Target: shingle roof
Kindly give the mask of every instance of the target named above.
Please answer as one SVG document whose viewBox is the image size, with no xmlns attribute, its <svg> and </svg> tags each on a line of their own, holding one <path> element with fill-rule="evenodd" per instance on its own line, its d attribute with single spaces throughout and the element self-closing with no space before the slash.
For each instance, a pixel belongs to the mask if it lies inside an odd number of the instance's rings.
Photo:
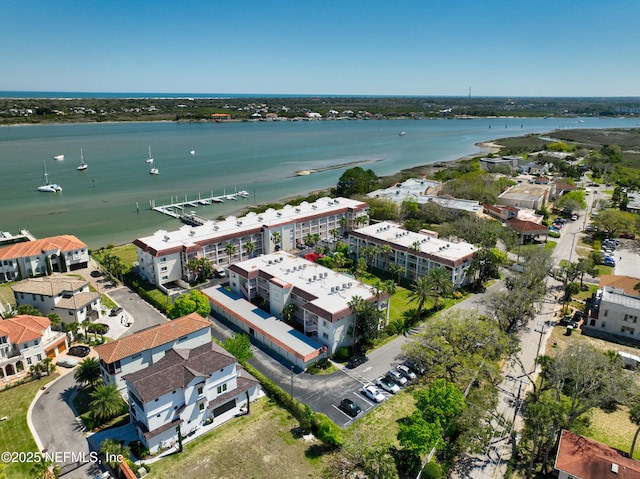
<svg viewBox="0 0 640 479">
<path fill-rule="evenodd" d="M 516 219 L 517 218 L 513 218 L 507 221 L 510 227 L 511 227 L 519 233 L 534 234 L 545 234 L 549 232 L 549 228 L 541 225 L 534 222 Z"/>
<path fill-rule="evenodd" d="M 637 479 L 640 475 L 640 462 L 626 457 L 619 451 L 607 445 L 563 429 L 555 462 L 555 469 L 583 479 Z M 613 465 L 617 466 L 617 472 L 612 471 Z"/>
<path fill-rule="evenodd" d="M 152 327 L 121 339 L 100 345 L 95 347 L 95 349 L 101 359 L 106 363 L 110 363 L 161 345 L 169 343 L 183 336 L 205 328 L 210 328 L 211 324 L 208 320 L 203 318 L 198 313 L 192 313 L 188 315 L 171 321 L 158 326 Z"/>
<path fill-rule="evenodd" d="M 71 292 L 79 290 L 89 284 L 86 280 L 81 280 L 64 276 L 51 276 L 51 277 L 28 279 L 11 286 L 11 289 L 15 292 L 21 292 L 31 294 L 40 294 L 51 297 L 56 296 L 66 291 Z"/>
<path fill-rule="evenodd" d="M 173 349 L 167 352 L 165 356 L 149 367 L 123 376 L 123 378 L 134 387 L 143 402 L 151 401 L 171 391 L 183 388 L 195 378 L 200 377 L 205 378 L 237 361 L 233 356 L 214 343 L 211 342 L 192 349 Z"/>
<path fill-rule="evenodd" d="M 9 259 L 26 257 L 39 255 L 46 251 L 58 250 L 63 251 L 71 251 L 86 248 L 88 246 L 73 235 L 60 235 L 27 242 L 17 243 L 6 247 L 0 248 L 0 259 Z"/>
<path fill-rule="evenodd" d="M 25 315 L 20 315 L 1 321 L 0 322 L 0 336 L 9 336 L 9 341 L 13 344 L 18 344 L 37 339 L 42 337 L 44 332 L 51 324 L 50 320 L 45 317 Z"/>
<path fill-rule="evenodd" d="M 600 281 L 599 285 L 601 289 L 606 286 L 608 286 L 619 289 L 623 289 L 625 294 L 633 296 L 640 296 L 640 292 L 634 289 L 634 286 L 640 282 L 640 278 L 635 278 L 630 276 L 616 275 L 603 275 L 600 277 Z"/>
</svg>

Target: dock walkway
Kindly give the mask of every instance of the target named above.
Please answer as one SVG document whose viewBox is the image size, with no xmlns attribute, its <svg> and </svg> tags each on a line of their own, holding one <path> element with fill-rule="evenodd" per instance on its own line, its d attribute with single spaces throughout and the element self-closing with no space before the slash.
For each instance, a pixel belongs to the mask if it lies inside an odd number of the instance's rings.
<svg viewBox="0 0 640 479">
<path fill-rule="evenodd" d="M 212 191 L 210 196 L 203 198 L 199 194 L 197 199 L 193 199 L 189 200 L 185 194 L 184 201 L 178 201 L 178 197 L 171 198 L 171 203 L 157 206 L 155 200 L 150 200 L 149 204 L 151 209 L 158 212 L 180 220 L 188 224 L 199 225 L 203 224 L 208 220 L 197 215 L 195 211 L 185 212 L 185 207 L 194 208 L 201 206 L 215 205 L 217 203 L 223 203 L 227 200 L 236 200 L 239 198 L 248 198 L 249 194 L 246 191 L 242 190 L 232 193 L 214 196 Z"/>
</svg>

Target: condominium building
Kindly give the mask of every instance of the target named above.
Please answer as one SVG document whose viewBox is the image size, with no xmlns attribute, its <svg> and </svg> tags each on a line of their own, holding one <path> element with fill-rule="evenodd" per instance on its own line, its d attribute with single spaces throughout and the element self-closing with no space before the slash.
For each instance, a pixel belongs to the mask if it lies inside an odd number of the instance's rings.
<svg viewBox="0 0 640 479">
<path fill-rule="evenodd" d="M 304 202 L 296 206 L 287 205 L 278 210 L 271 209 L 259 214 L 253 212 L 238 218 L 231 216 L 222 221 L 210 221 L 200 226 L 184 226 L 174 231 L 157 231 L 154 235 L 134 240 L 137 248 L 138 272 L 141 277 L 161 288 L 171 282 L 175 282 L 183 286 L 194 277 L 187 264 L 193 258 L 205 258 L 215 267 L 226 267 L 237 262 L 256 256 L 282 250 L 289 251 L 303 246 L 310 235 L 325 240 L 340 236 L 349 230 L 368 221 L 368 204 L 346 198 L 324 198 L 310 203 Z"/>
<path fill-rule="evenodd" d="M 353 326 L 355 315 L 348 304 L 356 297 L 375 304 L 386 320 L 388 308 L 388 294 L 381 294 L 376 296 L 369 286 L 348 276 L 284 252 L 279 252 L 254 258 L 232 265 L 229 269 L 231 295 L 212 287 L 202 292 L 209 297 L 212 305 L 212 314 L 221 316 L 247 332 L 254 338 L 303 369 L 325 352 L 332 356 L 339 347 L 353 345 Z M 256 315 L 252 312 L 257 308 L 249 302 L 261 297 L 267 313 Z M 294 328 L 282 321 L 287 305 L 292 305 L 292 321 L 298 326 Z"/>
<path fill-rule="evenodd" d="M 87 267 L 89 260 L 88 246 L 73 235 L 62 235 L 35 240 L 17 243 L 0 248 L 0 282 L 12 281 L 30 277 L 50 275 L 54 272 L 66 272 Z"/>
<path fill-rule="evenodd" d="M 477 249 L 474 245 L 462 241 L 458 242 L 452 242 L 439 239 L 425 232 L 413 232 L 403 229 L 400 225 L 389 222 L 382 222 L 351 231 L 349 235 L 349 250 L 357 259 L 364 258 L 368 264 L 380 269 L 387 270 L 391 264 L 401 265 L 404 269 L 403 276 L 414 280 L 421 276 L 426 275 L 432 268 L 444 268 L 449 274 L 453 287 L 459 287 L 465 284 L 470 280 L 466 273 Z M 376 254 L 368 254 L 373 250 Z"/>
</svg>

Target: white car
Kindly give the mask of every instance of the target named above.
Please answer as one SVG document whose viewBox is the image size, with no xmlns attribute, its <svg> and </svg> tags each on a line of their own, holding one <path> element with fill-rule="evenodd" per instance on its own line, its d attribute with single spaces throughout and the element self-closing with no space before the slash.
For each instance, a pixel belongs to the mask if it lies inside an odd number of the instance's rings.
<svg viewBox="0 0 640 479">
<path fill-rule="evenodd" d="M 397 385 L 402 386 L 406 385 L 408 381 L 407 380 L 398 370 L 394 369 L 392 369 L 386 373 L 386 377 L 388 378 L 397 384 Z"/>
<path fill-rule="evenodd" d="M 415 380 L 416 378 L 416 374 L 404 364 L 399 364 L 396 368 L 400 373 L 403 376 L 409 380 Z"/>
<path fill-rule="evenodd" d="M 378 388 L 372 384 L 369 384 L 363 387 L 363 394 L 367 397 L 373 401 L 377 403 L 384 401 L 384 396 Z"/>
<path fill-rule="evenodd" d="M 383 389 L 388 392 L 392 394 L 396 394 L 400 391 L 400 387 L 395 383 L 386 377 L 382 376 L 376 380 L 376 384 Z"/>
</svg>

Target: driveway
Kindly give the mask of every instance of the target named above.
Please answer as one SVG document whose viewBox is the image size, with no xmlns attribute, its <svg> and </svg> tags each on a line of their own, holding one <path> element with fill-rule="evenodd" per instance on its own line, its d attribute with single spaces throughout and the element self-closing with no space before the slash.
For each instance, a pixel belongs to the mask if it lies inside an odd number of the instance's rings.
<svg viewBox="0 0 640 479">
<path fill-rule="evenodd" d="M 76 417 L 71 406 L 71 398 L 75 390 L 76 383 L 73 377 L 73 372 L 69 371 L 60 378 L 47 386 L 46 390 L 40 393 L 31 408 L 30 421 L 37 434 L 35 434 L 38 446 L 52 453 L 56 453 L 62 458 L 64 453 L 76 455 L 74 457 L 66 456 L 66 461 L 62 465 L 64 473 L 71 473 L 69 477 L 78 478 L 93 478 L 100 474 L 102 470 L 99 464 L 91 462 L 82 463 L 75 460 L 84 457 L 89 460 L 90 448 L 81 423 Z"/>
<path fill-rule="evenodd" d="M 120 306 L 124 309 L 124 312 L 134 323 L 124 332 L 123 337 L 150 327 L 160 325 L 168 320 L 165 316 L 127 287 L 123 286 L 113 290 L 108 293 L 111 298 Z"/>
</svg>

